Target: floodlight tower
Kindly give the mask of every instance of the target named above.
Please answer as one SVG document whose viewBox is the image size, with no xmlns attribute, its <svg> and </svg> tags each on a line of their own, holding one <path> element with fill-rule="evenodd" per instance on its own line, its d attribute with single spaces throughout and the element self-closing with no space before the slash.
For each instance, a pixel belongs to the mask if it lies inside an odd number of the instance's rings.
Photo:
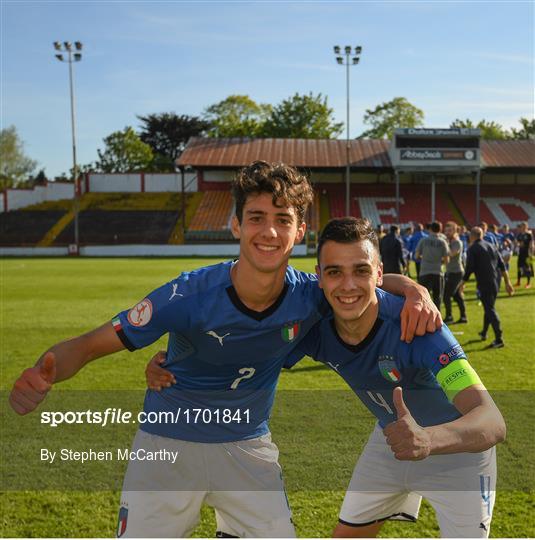
<svg viewBox="0 0 535 540">
<path fill-rule="evenodd" d="M 342 55 L 340 46 L 334 46 L 334 52 L 336 56 L 336 60 L 339 65 L 346 65 L 346 199 L 345 212 L 348 217 L 350 214 L 350 71 L 349 66 L 358 65 L 360 60 L 360 56 L 362 52 L 362 46 L 356 46 L 353 53 L 351 46 L 345 46 L 344 51 L 345 59 Z"/>
<path fill-rule="evenodd" d="M 70 100 L 71 110 L 72 147 L 73 163 L 73 172 L 74 194 L 73 204 L 74 222 L 74 228 L 75 236 L 74 241 L 76 248 L 76 254 L 79 254 L 79 203 L 80 191 L 79 178 L 77 169 L 76 152 L 75 121 L 75 103 L 73 79 L 73 63 L 81 61 L 82 57 L 81 53 L 83 45 L 78 41 L 74 42 L 74 49 L 72 43 L 67 41 L 63 42 L 55 41 L 53 45 L 56 52 L 55 56 L 59 61 L 68 63 L 69 67 Z"/>
</svg>

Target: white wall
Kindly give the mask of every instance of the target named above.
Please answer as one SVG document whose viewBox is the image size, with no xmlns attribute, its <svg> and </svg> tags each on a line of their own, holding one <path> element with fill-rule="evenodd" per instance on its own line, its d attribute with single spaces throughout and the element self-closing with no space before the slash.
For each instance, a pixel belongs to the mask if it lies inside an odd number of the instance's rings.
<svg viewBox="0 0 535 540">
<path fill-rule="evenodd" d="M 46 194 L 45 196 L 46 200 L 51 200 L 68 199 L 73 198 L 74 194 L 74 183 L 69 183 L 49 182 L 46 187 Z"/>
<path fill-rule="evenodd" d="M 153 174 L 145 173 L 145 192 L 181 192 L 181 174 Z M 189 173 L 185 173 L 185 184 L 187 192 L 197 192 L 197 178 L 195 173 Z"/>
<path fill-rule="evenodd" d="M 0 257 L 11 256 L 15 257 L 28 256 L 46 257 L 51 256 L 68 256 L 68 247 L 42 247 L 38 248 L 30 247 L 2 247 L 0 250 Z"/>
<path fill-rule="evenodd" d="M 73 197 L 74 193 L 74 185 L 71 183 L 57 182 L 49 182 L 43 186 L 37 186 L 32 189 L 7 189 L 7 209 L 12 210 L 39 203 L 50 200 L 68 199 Z M 6 211 L 5 206 L 5 200 L 2 196 L 0 199 L 0 212 Z"/>
<path fill-rule="evenodd" d="M 141 175 L 136 173 L 132 174 L 103 174 L 93 173 L 89 175 L 89 192 L 141 192 Z"/>
<path fill-rule="evenodd" d="M 38 186 L 32 189 L 7 189 L 7 210 L 13 210 L 27 206 L 51 200 L 68 199 L 74 197 L 74 187 L 72 183 L 56 182 L 49 182 L 44 186 Z M 89 192 L 141 192 L 141 174 L 136 173 L 130 174 L 106 174 L 90 173 L 89 178 Z M 181 174 L 152 174 L 146 173 L 145 178 L 145 192 L 181 192 Z M 193 172 L 186 172 L 185 177 L 186 192 L 196 192 L 198 188 L 197 175 Z M 82 193 L 86 192 L 86 184 L 85 177 L 82 177 L 80 183 Z M 5 212 L 4 199 L 0 194 L 0 212 Z"/>
</svg>

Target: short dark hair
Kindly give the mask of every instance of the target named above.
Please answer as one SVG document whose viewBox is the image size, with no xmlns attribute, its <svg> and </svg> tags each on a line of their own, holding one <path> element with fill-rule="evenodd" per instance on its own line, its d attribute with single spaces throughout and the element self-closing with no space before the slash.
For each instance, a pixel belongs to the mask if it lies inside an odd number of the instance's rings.
<svg viewBox="0 0 535 540">
<path fill-rule="evenodd" d="M 391 225 L 390 228 L 390 233 L 398 233 L 400 229 L 399 228 L 397 225 Z"/>
<path fill-rule="evenodd" d="M 442 228 L 442 223 L 438 221 L 435 221 L 431 223 L 429 227 L 432 232 L 437 233 L 441 232 Z"/>
<path fill-rule="evenodd" d="M 265 161 L 255 161 L 238 172 L 232 183 L 231 188 L 236 207 L 235 213 L 241 224 L 243 216 L 243 209 L 249 195 L 267 193 L 272 195 L 273 205 L 279 207 L 283 205 L 294 208 L 297 215 L 298 225 L 304 222 L 306 210 L 313 200 L 314 195 L 312 186 L 306 176 L 302 174 L 295 168 L 283 163 L 269 163 Z"/>
<path fill-rule="evenodd" d="M 328 241 L 332 241 L 346 244 L 353 243 L 365 240 L 369 240 L 379 254 L 379 246 L 378 237 L 376 232 L 368 219 L 349 217 L 331 219 L 326 225 L 322 231 L 319 238 L 317 252 L 317 257 L 319 262 L 322 247 Z"/>
</svg>

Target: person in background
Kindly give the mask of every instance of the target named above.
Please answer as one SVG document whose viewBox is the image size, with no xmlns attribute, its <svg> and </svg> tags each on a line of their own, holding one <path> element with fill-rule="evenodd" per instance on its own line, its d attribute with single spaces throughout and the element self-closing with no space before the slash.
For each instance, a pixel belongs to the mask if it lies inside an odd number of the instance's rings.
<svg viewBox="0 0 535 540">
<path fill-rule="evenodd" d="M 509 240 L 512 249 L 514 250 L 515 238 L 515 237 L 514 233 L 510 231 L 510 228 L 508 224 L 504 224 L 502 227 L 502 235 L 504 240 Z"/>
<path fill-rule="evenodd" d="M 468 229 L 465 225 L 461 225 L 459 229 L 459 238 L 461 241 L 463 245 L 462 262 L 464 266 L 466 262 L 466 255 L 469 244 L 469 233 Z"/>
<path fill-rule="evenodd" d="M 518 262 L 517 281 L 516 285 L 518 288 L 521 284 L 521 277 L 526 277 L 527 281 L 525 288 L 527 289 L 531 287 L 531 278 L 533 275 L 533 265 L 531 262 L 530 258 L 533 252 L 533 236 L 528 227 L 528 222 L 521 222 L 519 225 L 519 234 L 517 235 L 518 253 Z"/>
<path fill-rule="evenodd" d="M 411 257 L 410 249 L 412 236 L 414 232 L 412 225 L 409 225 L 404 231 L 402 235 L 403 247 L 403 255 L 405 262 L 406 275 L 410 277 L 410 270 L 409 266 Z"/>
<path fill-rule="evenodd" d="M 376 229 L 376 233 L 380 241 L 386 234 L 384 228 L 385 227 L 381 224 L 378 224 Z"/>
<path fill-rule="evenodd" d="M 484 319 L 483 328 L 479 335 L 482 340 L 486 340 L 488 328 L 492 326 L 496 339 L 490 344 L 488 348 L 501 348 L 505 346 L 502 336 L 502 331 L 499 317 L 495 308 L 495 304 L 498 292 L 498 275 L 501 273 L 505 280 L 507 293 L 512 296 L 514 290 L 502 258 L 498 251 L 490 244 L 483 239 L 483 230 L 479 227 L 474 227 L 471 231 L 471 244 L 468 250 L 465 272 L 460 290 L 464 291 L 464 285 L 469 279 L 472 273 L 475 273 L 480 300 L 484 309 Z"/>
<path fill-rule="evenodd" d="M 507 271 L 509 271 L 510 263 L 511 258 L 513 254 L 513 244 L 509 239 L 504 237 L 504 239 L 501 245 L 500 253 L 504 261 L 505 266 Z"/>
<path fill-rule="evenodd" d="M 493 235 L 496 238 L 498 246 L 500 248 L 503 241 L 503 235 L 500 233 L 496 224 L 490 224 L 489 227 L 489 233 Z"/>
<path fill-rule="evenodd" d="M 415 227 L 415 231 L 411 238 L 410 242 L 410 246 L 409 250 L 412 258 L 415 263 L 417 276 L 416 277 L 418 278 L 420 274 L 420 262 L 415 256 L 416 248 L 418 244 L 421 239 L 429 235 L 424 231 L 423 223 L 418 223 Z"/>
<path fill-rule="evenodd" d="M 463 293 L 460 291 L 460 287 L 464 272 L 463 261 L 463 244 L 459 238 L 458 227 L 454 221 L 446 222 L 445 233 L 449 243 L 449 260 L 446 266 L 444 297 L 444 302 L 446 310 L 446 316 L 444 320 L 445 323 L 451 323 L 455 320 L 452 315 L 452 297 L 456 302 L 460 311 L 460 319 L 456 322 L 461 323 L 467 323 L 466 310 Z"/>
<path fill-rule="evenodd" d="M 381 259 L 383 264 L 384 272 L 396 274 L 403 274 L 406 266 L 405 260 L 403 256 L 403 243 L 399 234 L 400 231 L 398 225 L 392 225 L 388 234 L 385 235 L 380 241 L 380 251 Z"/>
<path fill-rule="evenodd" d="M 442 264 L 447 264 L 449 257 L 449 249 L 448 244 L 443 235 L 441 235 L 442 225 L 440 222 L 436 221 L 430 224 L 430 228 L 431 234 L 427 237 L 421 239 L 416 248 L 415 258 L 421 261 L 420 272 L 418 282 L 429 290 L 436 306 L 440 310 L 444 289 L 444 275 L 442 269 Z"/>
<path fill-rule="evenodd" d="M 488 230 L 488 225 L 485 221 L 481 221 L 478 226 L 482 229 L 483 235 L 483 240 L 484 240 L 496 248 L 498 248 L 498 242 L 496 237 L 493 233 Z"/>
</svg>

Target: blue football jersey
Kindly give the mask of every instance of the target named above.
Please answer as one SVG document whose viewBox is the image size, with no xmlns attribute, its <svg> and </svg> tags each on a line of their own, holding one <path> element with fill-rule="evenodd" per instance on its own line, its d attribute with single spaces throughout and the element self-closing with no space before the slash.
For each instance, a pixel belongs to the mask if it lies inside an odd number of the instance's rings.
<svg viewBox="0 0 535 540">
<path fill-rule="evenodd" d="M 253 311 L 241 302 L 232 284 L 230 273 L 231 261 L 180 274 L 177 278 L 152 292 L 132 309 L 122 312 L 112 321 L 119 337 L 129 350 L 139 349 L 152 343 L 165 334 L 169 334 L 165 367 L 176 377 L 176 384 L 159 392 L 147 390 L 144 407 L 149 419 L 160 413 L 159 422 L 142 424 L 140 429 L 156 435 L 198 442 L 227 442 L 257 437 L 266 433 L 277 381 L 282 367 L 303 337 L 330 309 L 317 285 L 316 276 L 287 267 L 284 289 L 274 304 L 262 312 Z"/>
<path fill-rule="evenodd" d="M 471 369 L 467 366 L 463 349 L 445 325 L 439 331 L 416 337 L 410 345 L 401 341 L 400 314 L 404 300 L 378 289 L 376 293 L 379 301 L 379 315 L 368 336 L 358 345 L 348 345 L 338 336 L 332 315 L 319 322 L 300 343 L 285 366 L 289 368 L 306 355 L 326 364 L 340 375 L 377 419 L 382 428 L 396 419 L 395 407 L 393 403 L 393 389 L 397 386 L 403 387 L 403 398 L 416 421 L 423 426 L 435 425 L 451 421 L 461 416 L 437 381 L 441 370 L 448 370 L 448 381 L 462 376 Z"/>
</svg>

